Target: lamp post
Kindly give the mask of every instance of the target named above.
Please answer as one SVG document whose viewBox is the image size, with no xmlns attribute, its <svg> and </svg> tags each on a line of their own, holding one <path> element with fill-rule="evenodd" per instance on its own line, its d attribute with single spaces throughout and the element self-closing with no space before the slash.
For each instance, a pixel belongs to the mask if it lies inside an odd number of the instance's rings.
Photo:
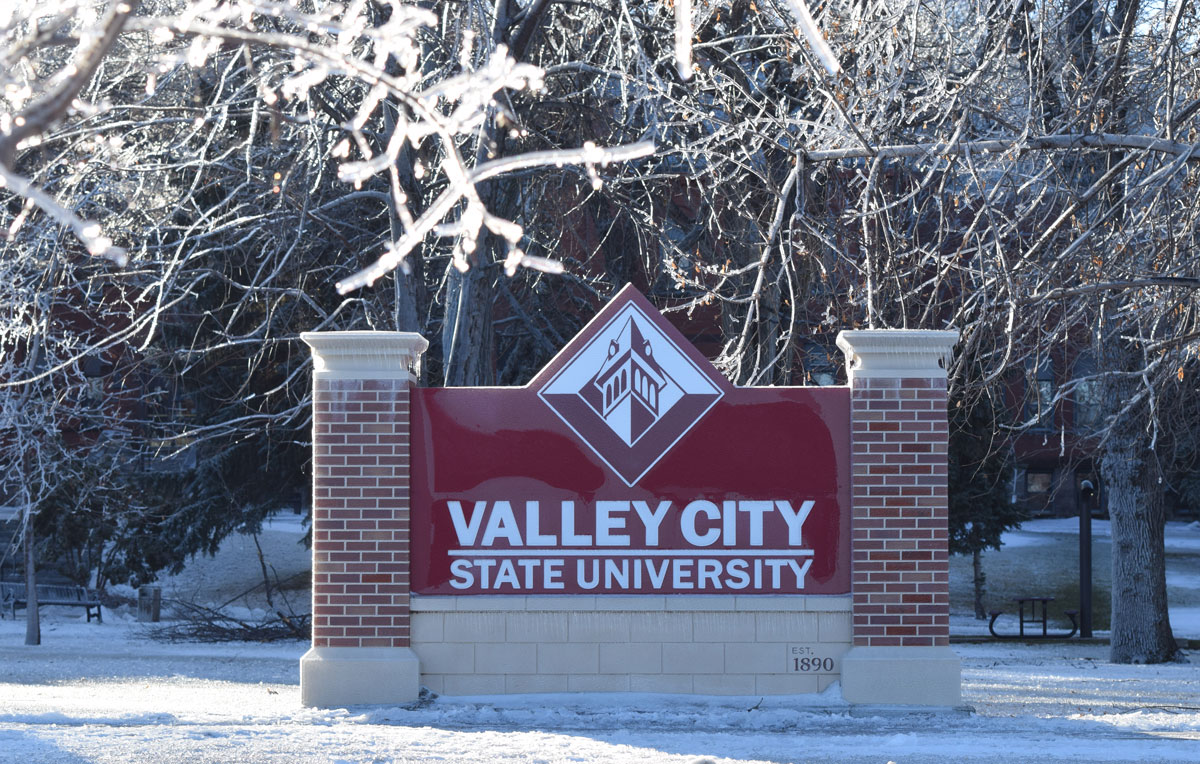
<svg viewBox="0 0 1200 764">
<path fill-rule="evenodd" d="M 1080 577 L 1080 626 L 1079 631 L 1081 639 L 1093 637 L 1092 626 L 1092 554 L 1091 521 L 1092 508 L 1096 498 L 1096 488 L 1091 480 L 1083 480 L 1079 486 L 1079 553 Z"/>
</svg>

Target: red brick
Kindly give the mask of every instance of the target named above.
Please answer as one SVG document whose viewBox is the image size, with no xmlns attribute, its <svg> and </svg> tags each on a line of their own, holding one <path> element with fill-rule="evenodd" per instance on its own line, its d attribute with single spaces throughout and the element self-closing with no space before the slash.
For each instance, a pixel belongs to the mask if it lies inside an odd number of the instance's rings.
<svg viewBox="0 0 1200 764">
<path fill-rule="evenodd" d="M 872 378 L 856 380 L 851 391 L 852 421 L 852 494 L 854 506 L 853 571 L 855 643 L 872 645 L 929 644 L 948 633 L 933 621 L 948 607 L 945 582 L 941 580 L 946 538 L 945 509 L 947 417 L 944 381 L 939 378 L 892 379 Z M 926 635 L 925 628 L 944 630 Z"/>
<path fill-rule="evenodd" d="M 407 379 L 330 380 L 317 377 L 314 383 L 314 578 L 314 644 L 333 646 L 406 646 L 408 642 L 408 459 L 409 415 Z"/>
</svg>

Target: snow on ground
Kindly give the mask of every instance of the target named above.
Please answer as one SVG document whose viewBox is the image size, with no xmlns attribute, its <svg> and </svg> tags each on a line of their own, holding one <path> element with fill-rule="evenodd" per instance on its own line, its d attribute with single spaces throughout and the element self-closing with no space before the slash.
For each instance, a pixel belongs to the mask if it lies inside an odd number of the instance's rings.
<svg viewBox="0 0 1200 764">
<path fill-rule="evenodd" d="M 1025 546 L 1038 543 L 1038 534 L 1058 534 L 1077 535 L 1079 531 L 1079 519 L 1074 517 L 1065 518 L 1044 518 L 1029 520 L 1022 523 L 1019 529 L 1005 533 L 1002 538 L 1004 546 Z M 1189 553 L 1200 552 L 1200 522 L 1173 521 L 1166 523 L 1165 536 L 1165 546 L 1168 553 Z M 1111 541 L 1111 521 L 1092 518 L 1091 529 L 1093 539 Z"/>
<path fill-rule="evenodd" d="M 1200 565 L 1196 565 L 1200 557 L 1200 521 L 1187 524 L 1168 523 L 1165 539 L 1167 555 L 1167 574 L 1168 598 L 1170 602 L 1169 616 L 1173 633 L 1177 636 L 1200 640 L 1200 602 L 1196 602 L 1200 587 Z M 1182 564 L 1191 564 L 1189 568 L 1182 568 Z"/>
<path fill-rule="evenodd" d="M 1165 537 L 1167 580 L 1172 631 L 1180 639 L 1200 639 L 1200 522 L 1173 521 L 1166 524 Z M 1048 555 L 1041 568 L 1033 572 L 1033 577 L 1044 580 L 1059 576 L 1074 577 L 1077 563 L 1074 539 L 1061 548 L 1062 540 L 1079 535 L 1078 518 L 1044 518 L 1026 521 L 1017 529 L 1003 534 L 1001 551 L 986 551 L 985 559 L 1002 557 L 1007 550 L 1019 550 L 1037 546 L 1048 547 L 1059 543 L 1062 555 Z M 1098 579 L 1106 579 L 1109 571 L 1100 569 L 1101 561 L 1111 543 L 1111 524 L 1108 520 L 1092 519 L 1093 547 L 1097 556 L 1093 569 Z M 977 621 L 969 612 L 951 615 L 951 634 L 975 636 L 988 634 L 987 621 Z M 1003 609 L 1013 607 L 1006 600 L 994 604 Z M 1107 631 L 1096 631 L 1097 636 L 1107 636 Z"/>
<path fill-rule="evenodd" d="M 1172 632 L 1178 639 L 1200 639 L 1200 607 L 1188 607 L 1171 605 L 1169 609 L 1169 616 Z"/>
<path fill-rule="evenodd" d="M 1027 520 L 1021 524 L 1019 528 L 1005 533 L 1003 539 L 1004 545 L 1009 545 L 1011 534 L 1017 540 L 1029 534 L 1078 534 L 1079 522 L 1078 518 L 1073 517 L 1055 518 L 1042 518 Z M 1111 526 L 1110 521 L 1093 518 L 1091 526 L 1093 538 L 1111 538 Z"/>
<path fill-rule="evenodd" d="M 694 764 L 701 762 L 837 762 L 885 764 L 1036 762 L 1196 762 L 1200 757 L 1200 671 L 1193 662 L 1155 666 L 1112 666 L 1106 662 L 1107 645 L 1074 642 L 1033 645 L 993 642 L 953 647 L 963 659 L 963 694 L 975 713 L 903 713 L 893 709 L 849 709 L 835 687 L 821 696 L 714 698 L 635 694 L 444 698 L 410 707 L 303 708 L 299 703 L 298 662 L 307 644 L 171 644 L 152 641 L 128 608 L 105 610 L 105 624 L 87 623 L 76 609 L 46 608 L 41 648 L 23 646 L 24 620 L 0 620 L 0 764 L 103 762 L 277 762 L 281 764 L 395 762 L 605 763 Z M 164 580 L 164 594 L 203 603 L 255 606 L 254 596 L 238 597 L 262 578 L 253 537 L 229 538 L 216 558 L 196 558 L 182 574 Z M 1200 524 L 1171 523 L 1167 532 L 1171 617 L 1175 634 L 1200 638 L 1200 598 L 1196 598 Z M 288 598 L 303 606 L 309 553 L 296 543 L 306 530 L 296 516 L 281 516 L 264 528 L 258 540 L 280 579 L 296 578 L 299 587 Z M 1032 558 L 1062 556 L 1052 547 L 1077 531 L 1077 520 L 1034 520 L 1005 536 L 1006 549 L 1041 547 Z M 954 634 L 986 633 L 986 623 L 956 612 L 950 625 Z M 1107 523 L 1094 522 L 1097 548 L 1111 543 Z"/>
<path fill-rule="evenodd" d="M 225 539 L 215 556 L 198 555 L 188 561 L 186 568 L 177 575 L 163 576 L 159 582 L 163 590 L 163 597 L 169 600 L 183 600 L 209 607 L 218 607 L 232 600 L 250 608 L 266 605 L 260 590 L 242 597 L 248 589 L 262 584 L 262 569 L 253 535 L 233 534 Z M 273 583 L 282 582 L 288 590 L 284 595 L 297 612 L 308 612 L 310 599 L 308 588 L 310 581 L 311 551 L 301 542 L 308 530 L 305 516 L 282 511 L 267 519 L 257 539 Z"/>
<path fill-rule="evenodd" d="M 1196 762 L 1200 748 L 1200 673 L 1195 665 L 1113 666 L 1105 663 L 1106 646 L 1075 643 L 1028 646 L 1005 643 L 954 646 L 964 660 L 964 694 L 976 713 L 901 713 L 893 709 L 851 712 L 835 689 L 821 696 L 714 698 L 635 694 L 444 698 L 411 707 L 305 708 L 299 705 L 298 661 L 305 644 L 166 644 L 147 640 L 143 628 L 127 616 L 107 612 L 104 625 L 88 624 L 67 609 L 48 608 L 42 647 L 23 646 L 24 621 L 0 620 L 0 763 L 11 764 L 98 762 L 323 762 L 575 762 L 693 764 L 706 758 L 716 762 L 828 762 L 926 764 L 933 762 Z"/>
</svg>

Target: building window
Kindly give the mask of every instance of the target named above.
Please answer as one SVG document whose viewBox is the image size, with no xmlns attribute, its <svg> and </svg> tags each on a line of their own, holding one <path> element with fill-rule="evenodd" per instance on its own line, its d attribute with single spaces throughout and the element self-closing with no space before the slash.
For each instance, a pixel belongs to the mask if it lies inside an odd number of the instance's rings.
<svg viewBox="0 0 1200 764">
<path fill-rule="evenodd" d="M 1078 429 L 1089 431 L 1093 431 L 1097 429 L 1101 421 L 1101 385 L 1098 379 L 1081 380 L 1077 385 L 1074 392 L 1075 406 L 1075 424 Z"/>
<path fill-rule="evenodd" d="M 1098 429 L 1101 421 L 1102 385 L 1097 373 L 1096 365 L 1090 354 L 1081 354 L 1075 365 L 1073 375 L 1075 382 L 1072 395 L 1074 407 L 1074 422 L 1076 429 L 1086 432 L 1092 432 Z"/>
<path fill-rule="evenodd" d="M 1050 359 L 1045 358 L 1036 367 L 1036 373 L 1031 374 L 1031 378 L 1026 399 L 1026 410 L 1025 415 L 1027 420 L 1032 420 L 1034 429 L 1044 430 L 1053 428 L 1054 399 L 1056 394 L 1053 369 Z"/>
<path fill-rule="evenodd" d="M 1048 494 L 1051 490 L 1053 477 L 1053 472 L 1044 472 L 1026 471 L 1026 493 L 1030 495 Z"/>
</svg>

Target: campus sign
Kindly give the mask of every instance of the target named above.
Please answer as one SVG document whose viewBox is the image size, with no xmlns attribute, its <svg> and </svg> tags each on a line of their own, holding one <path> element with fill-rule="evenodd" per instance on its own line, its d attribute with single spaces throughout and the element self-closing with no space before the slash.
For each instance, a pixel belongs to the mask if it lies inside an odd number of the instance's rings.
<svg viewBox="0 0 1200 764">
<path fill-rule="evenodd" d="M 415 388 L 411 390 L 412 592 L 419 594 L 846 594 L 850 592 L 849 445 L 849 389 L 841 388 L 733 387 L 637 290 L 626 288 L 525 388 Z"/>
<path fill-rule="evenodd" d="M 408 332 L 313 332 L 301 336 L 313 348 L 313 643 L 300 664 L 301 703 L 312 706 L 412 703 L 424 689 L 448 695 L 544 692 L 653 692 L 766 696 L 824 692 L 838 682 L 848 703 L 954 707 L 961 703 L 961 662 L 949 646 L 946 365 L 957 334 L 951 331 L 846 330 L 836 340 L 846 357 L 847 387 L 734 387 L 636 291 L 626 287 L 524 388 L 415 388 L 425 338 Z"/>
</svg>

